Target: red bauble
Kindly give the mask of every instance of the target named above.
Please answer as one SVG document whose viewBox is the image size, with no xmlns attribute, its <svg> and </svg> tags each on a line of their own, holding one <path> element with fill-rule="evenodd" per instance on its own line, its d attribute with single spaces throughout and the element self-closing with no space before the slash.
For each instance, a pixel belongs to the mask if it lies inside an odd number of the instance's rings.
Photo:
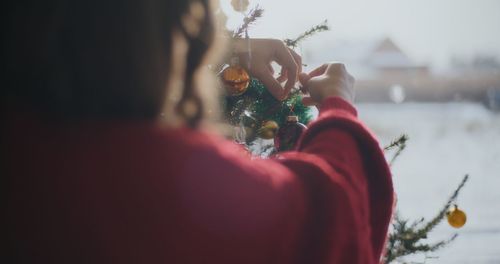
<svg viewBox="0 0 500 264">
<path fill-rule="evenodd" d="M 288 116 L 286 124 L 279 129 L 277 134 L 274 140 L 275 147 L 278 151 L 282 151 L 293 150 L 302 134 L 307 128 L 304 124 L 298 122 L 298 116 Z"/>
</svg>

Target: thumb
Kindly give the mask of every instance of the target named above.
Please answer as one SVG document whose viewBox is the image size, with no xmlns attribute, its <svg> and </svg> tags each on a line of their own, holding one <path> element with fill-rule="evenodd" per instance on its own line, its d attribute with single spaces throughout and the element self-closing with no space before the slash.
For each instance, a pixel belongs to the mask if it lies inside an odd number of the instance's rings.
<svg viewBox="0 0 500 264">
<path fill-rule="evenodd" d="M 303 93 L 307 94 L 309 92 L 308 89 L 307 84 L 311 78 L 307 73 L 300 73 L 299 76 L 299 81 L 301 85 L 301 87 L 300 88 Z"/>
<path fill-rule="evenodd" d="M 305 86 L 307 83 L 311 78 L 312 77 L 308 74 L 303 72 L 299 74 L 299 81 L 301 84 L 301 85 Z"/>
</svg>

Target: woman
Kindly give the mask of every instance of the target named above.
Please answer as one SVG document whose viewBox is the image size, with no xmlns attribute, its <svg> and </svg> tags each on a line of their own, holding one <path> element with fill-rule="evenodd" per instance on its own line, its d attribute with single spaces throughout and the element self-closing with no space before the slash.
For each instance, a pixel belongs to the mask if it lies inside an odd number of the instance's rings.
<svg viewBox="0 0 500 264">
<path fill-rule="evenodd" d="M 388 167 L 376 140 L 357 118 L 352 104 L 353 80 L 341 63 L 327 64 L 300 78 L 314 103 L 320 104 L 320 116 L 309 128 L 295 150 L 270 160 L 251 160 L 231 143 L 206 131 L 208 121 L 203 121 L 214 109 L 200 90 L 195 88 L 214 43 L 213 23 L 208 0 L 176 1 L 144 0 L 110 0 L 52 1 L 13 1 L 3 8 L 3 84 L 2 170 L 7 204 L 5 218 L 6 253 L 2 263 L 379 263 L 391 215 L 393 191 Z M 300 70 L 300 59 L 276 40 L 254 40 L 253 74 L 264 80 L 277 98 L 284 99 Z M 282 91 L 268 71 L 257 72 L 273 58 L 283 65 L 289 83 Z"/>
</svg>

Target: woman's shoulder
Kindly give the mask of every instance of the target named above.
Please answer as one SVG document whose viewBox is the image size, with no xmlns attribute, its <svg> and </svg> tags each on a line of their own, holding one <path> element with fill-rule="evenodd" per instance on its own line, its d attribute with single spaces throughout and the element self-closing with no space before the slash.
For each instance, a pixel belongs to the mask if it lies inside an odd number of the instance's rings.
<svg viewBox="0 0 500 264">
<path fill-rule="evenodd" d="M 271 234 L 276 232 L 275 228 L 290 217 L 295 217 L 297 222 L 303 214 L 303 199 L 301 187 L 293 173 L 286 167 L 276 161 L 252 159 L 242 147 L 217 135 L 186 129 L 166 130 L 164 136 L 166 141 L 171 142 L 169 152 L 182 153 L 176 159 L 177 185 L 180 195 L 179 200 L 192 216 L 190 220 L 211 229 L 221 234 L 242 233 L 249 232 L 245 235 L 257 235 L 257 231 L 263 234 Z"/>
<path fill-rule="evenodd" d="M 264 186 L 268 186 L 272 188 L 279 188 L 280 185 L 285 185 L 290 182 L 294 182 L 295 174 L 279 162 L 271 159 L 260 159 L 252 158 L 251 154 L 243 147 L 216 134 L 207 132 L 183 128 L 156 131 L 157 136 L 162 137 L 161 141 L 164 143 L 163 149 L 171 154 L 178 154 L 182 161 L 177 165 L 184 164 L 186 169 L 185 173 L 192 174 L 213 174 L 211 178 L 228 177 L 228 181 L 253 181 Z M 248 182 L 245 185 L 249 188 Z"/>
</svg>

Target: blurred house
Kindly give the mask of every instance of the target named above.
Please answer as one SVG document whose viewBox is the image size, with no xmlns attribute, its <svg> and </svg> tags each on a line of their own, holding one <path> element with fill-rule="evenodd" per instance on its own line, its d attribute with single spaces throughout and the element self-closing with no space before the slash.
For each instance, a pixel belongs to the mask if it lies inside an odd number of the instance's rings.
<svg viewBox="0 0 500 264">
<path fill-rule="evenodd" d="M 363 102 L 393 102 L 400 103 L 404 101 L 432 101 L 436 102 L 465 100 L 474 101 L 497 100 L 491 98 L 488 94 L 497 94 L 491 90 L 500 92 L 500 64 L 496 64 L 489 58 L 476 59 L 471 67 L 466 67 L 463 62 L 461 70 L 453 69 L 447 74 L 434 74 L 428 65 L 415 62 L 393 41 L 389 37 L 378 41 L 335 41 L 335 43 L 324 43 L 322 47 L 306 50 L 305 55 L 308 61 L 312 61 L 314 65 L 329 60 L 333 60 L 345 62 L 350 70 L 356 78 L 357 100 Z"/>
<path fill-rule="evenodd" d="M 422 80 L 426 80 L 430 78 L 429 67 L 426 65 L 417 64 L 389 38 L 386 38 L 375 44 L 363 60 L 359 62 L 361 67 L 365 67 L 371 70 L 364 70 L 370 75 L 359 75 L 357 83 L 357 88 L 358 100 L 363 101 L 393 101 L 399 103 L 408 99 L 408 96 L 414 97 L 413 93 L 418 92 Z"/>
<path fill-rule="evenodd" d="M 390 39 L 386 38 L 376 45 L 372 51 L 367 54 L 369 55 L 365 58 L 364 65 L 373 69 L 379 76 L 383 76 L 385 78 L 396 78 L 405 77 L 409 78 L 418 77 L 424 77 L 428 76 L 429 70 L 427 65 L 419 65 L 414 62 Z"/>
</svg>

